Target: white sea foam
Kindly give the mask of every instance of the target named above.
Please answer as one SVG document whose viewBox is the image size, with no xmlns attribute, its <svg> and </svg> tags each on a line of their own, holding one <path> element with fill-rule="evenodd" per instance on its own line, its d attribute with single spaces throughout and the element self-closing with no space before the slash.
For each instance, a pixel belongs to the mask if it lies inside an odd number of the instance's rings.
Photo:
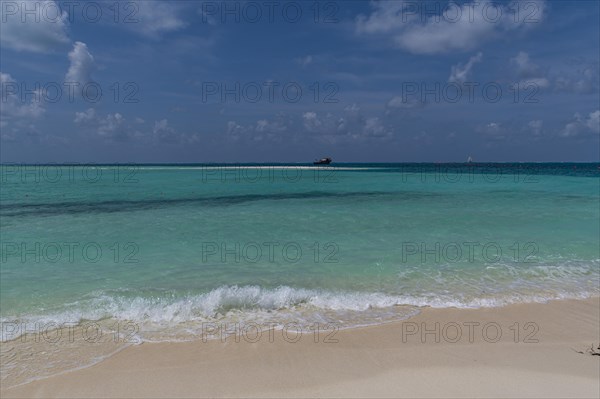
<svg viewBox="0 0 600 399">
<path fill-rule="evenodd" d="M 533 291 L 526 293 L 517 291 L 504 295 L 496 293 L 477 296 L 453 293 L 424 293 L 417 295 L 394 295 L 376 292 L 340 292 L 294 288 L 286 286 L 270 289 L 254 286 L 223 286 L 206 293 L 183 296 L 146 297 L 101 293 L 91 298 L 67 305 L 62 311 L 41 315 L 22 315 L 18 318 L 7 316 L 1 318 L 3 325 L 17 322 L 23 323 L 30 328 L 33 324 L 62 326 L 97 320 L 112 320 L 129 321 L 139 324 L 141 340 L 152 336 L 153 340 L 181 335 L 182 331 L 196 333 L 203 322 L 264 323 L 279 325 L 291 322 L 307 326 L 314 322 L 335 323 L 341 328 L 378 324 L 407 318 L 418 312 L 418 308 L 426 306 L 440 308 L 452 307 L 463 308 L 496 307 L 517 303 L 534 302 L 546 302 L 550 300 L 586 298 L 600 293 L 592 290 L 570 291 Z M 13 329 L 2 328 L 2 341 L 13 339 L 21 335 Z"/>
</svg>

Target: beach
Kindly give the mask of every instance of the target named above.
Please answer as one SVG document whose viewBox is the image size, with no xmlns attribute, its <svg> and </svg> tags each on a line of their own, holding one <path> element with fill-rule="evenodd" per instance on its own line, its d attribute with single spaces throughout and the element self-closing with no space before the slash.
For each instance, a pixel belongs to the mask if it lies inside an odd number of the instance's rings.
<svg viewBox="0 0 600 399">
<path fill-rule="evenodd" d="M 339 331 L 326 343 L 322 333 L 316 343 L 313 333 L 303 334 L 296 343 L 291 332 L 286 341 L 277 331 L 271 343 L 267 335 L 252 344 L 247 337 L 229 336 L 224 343 L 217 339 L 179 343 L 146 343 L 130 347 L 91 367 L 40 380 L 2 391 L 2 398 L 62 397 L 174 397 L 474 397 L 597 397 L 600 387 L 600 356 L 589 355 L 586 350 L 600 343 L 600 299 L 553 301 L 547 304 L 523 304 L 483 309 L 423 309 L 420 314 L 401 322 Z"/>
<path fill-rule="evenodd" d="M 589 396 L 598 391 L 598 356 L 577 353 L 599 345 L 600 284 L 598 173 L 597 164 L 513 164 L 348 164 L 320 169 L 307 165 L 156 165 L 38 166 L 5 170 L 0 212 L 2 243 L 0 250 L 0 372 L 3 397 L 416 397 L 510 397 Z"/>
<path fill-rule="evenodd" d="M 0 0 L 0 398 L 600 398 L 600 33 L 600 1 L 501 0 L 428 1 L 120 1 Z"/>
</svg>

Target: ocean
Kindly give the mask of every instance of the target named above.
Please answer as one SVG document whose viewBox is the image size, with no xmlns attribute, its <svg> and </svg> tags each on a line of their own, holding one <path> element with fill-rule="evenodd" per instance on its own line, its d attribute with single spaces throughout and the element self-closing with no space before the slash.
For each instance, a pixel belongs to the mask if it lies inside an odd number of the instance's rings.
<svg viewBox="0 0 600 399">
<path fill-rule="evenodd" d="M 600 292 L 600 169 L 599 164 L 540 163 L 467 164 L 342 164 L 320 167 L 305 164 L 179 165 L 2 165 L 0 199 L 0 312 L 3 342 L 12 341 L 43 326 L 48 330 L 94 322 L 140 341 L 198 340 L 207 325 L 269 325 L 308 329 L 316 323 L 344 328 L 377 324 L 406 319 L 424 307 L 495 307 L 509 304 L 597 296 Z"/>
</svg>

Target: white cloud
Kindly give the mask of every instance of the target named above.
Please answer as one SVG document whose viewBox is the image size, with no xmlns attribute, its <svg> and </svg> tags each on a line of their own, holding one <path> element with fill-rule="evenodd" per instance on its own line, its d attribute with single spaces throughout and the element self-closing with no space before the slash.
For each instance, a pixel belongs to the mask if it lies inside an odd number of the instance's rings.
<svg viewBox="0 0 600 399">
<path fill-rule="evenodd" d="M 14 82 L 14 79 L 8 74 L 7 74 L 0 72 L 0 83 L 5 83 Z M 0 90 L 2 87 L 4 86 L 0 86 Z"/>
<path fill-rule="evenodd" d="M 314 132 L 319 130 L 322 126 L 323 125 L 322 121 L 318 118 L 317 114 L 318 113 L 310 111 L 312 112 L 305 112 L 302 117 L 303 119 L 303 125 L 306 130 L 310 132 Z"/>
<path fill-rule="evenodd" d="M 563 129 L 560 133 L 561 138 L 562 137 L 573 137 L 578 135 L 581 128 L 581 116 L 578 112 L 574 116 L 574 121 L 567 123 Z"/>
<path fill-rule="evenodd" d="M 483 134 L 486 138 L 490 140 L 494 140 L 498 141 L 506 139 L 507 134 L 506 130 L 500 123 L 496 122 L 491 122 L 483 126 L 476 128 L 476 132 Z"/>
<path fill-rule="evenodd" d="M 373 3 L 374 11 L 368 16 L 361 15 L 357 18 L 356 29 L 359 34 L 386 34 L 390 36 L 394 44 L 400 48 L 416 54 L 429 54 L 446 53 L 456 51 L 467 51 L 476 48 L 486 41 L 507 35 L 514 31 L 529 29 L 535 26 L 542 20 L 545 2 L 541 0 L 532 3 L 536 7 L 533 18 L 527 19 L 522 16 L 516 19 L 512 11 L 517 3 L 504 5 L 494 3 L 489 0 L 466 3 L 461 6 L 450 2 L 446 8 L 439 7 L 437 15 L 430 15 L 425 12 L 425 4 L 419 2 L 389 1 Z M 438 6 L 442 3 L 434 3 Z"/>
<path fill-rule="evenodd" d="M 528 126 L 530 130 L 534 136 L 540 136 L 542 132 L 543 126 L 543 121 L 541 120 L 533 120 L 528 123 Z"/>
<path fill-rule="evenodd" d="M 471 57 L 468 62 L 464 65 L 460 64 L 460 63 L 456 65 L 451 67 L 451 73 L 448 82 L 453 82 L 461 84 L 466 83 L 471 73 L 473 66 L 477 63 L 481 62 L 483 55 L 481 51 L 479 53 Z"/>
<path fill-rule="evenodd" d="M 287 126 L 280 121 L 271 121 L 264 119 L 257 121 L 255 130 L 258 132 L 275 133 L 279 133 L 287 131 Z"/>
<path fill-rule="evenodd" d="M 0 46 L 23 51 L 46 53 L 61 49 L 70 43 L 67 33 L 68 25 L 68 14 L 61 10 L 57 2 L 49 0 L 23 0 L 12 2 L 3 2 L 0 12 Z M 25 14 L 25 10 L 33 12 Z"/>
<path fill-rule="evenodd" d="M 551 84 L 546 72 L 539 66 L 533 62 L 532 62 L 528 53 L 521 51 L 514 57 L 510 61 L 519 80 L 517 84 L 520 89 L 525 90 L 531 89 L 532 87 L 539 88 L 548 88 Z"/>
<path fill-rule="evenodd" d="M 398 109 L 399 110 L 415 109 L 424 107 L 427 104 L 423 101 L 419 100 L 413 96 L 408 97 L 404 98 L 400 96 L 395 96 L 387 102 L 386 107 L 390 110 Z"/>
<path fill-rule="evenodd" d="M 112 136 L 122 128 L 124 121 L 123 117 L 119 112 L 114 114 L 108 114 L 106 118 L 102 120 L 98 129 L 98 133 L 102 136 Z"/>
<path fill-rule="evenodd" d="M 165 132 L 170 133 L 174 132 L 174 129 L 168 125 L 168 121 L 167 119 L 163 119 L 159 121 L 155 121 L 153 132 L 155 134 L 160 134 Z"/>
<path fill-rule="evenodd" d="M 92 81 L 91 73 L 95 70 L 95 64 L 94 59 L 85 43 L 78 41 L 74 43 L 73 50 L 67 54 L 70 61 L 70 66 L 65 77 L 65 82 L 76 82 L 82 85 L 84 85 Z"/>
<path fill-rule="evenodd" d="M 229 121 L 227 124 L 227 129 L 226 133 L 227 137 L 230 141 L 234 141 L 243 140 L 252 142 L 263 141 L 273 141 L 280 142 L 292 138 L 293 134 L 294 133 L 289 130 L 292 125 L 291 121 L 281 114 L 272 120 L 266 119 L 260 119 L 254 124 L 243 126 L 234 121 Z"/>
<path fill-rule="evenodd" d="M 180 143 L 192 140 L 194 140 L 193 136 L 189 138 L 182 134 L 176 131 L 169 123 L 167 119 L 163 119 L 159 121 L 155 121 L 153 129 L 153 138 L 156 143 L 170 143 L 168 144 Z"/>
<path fill-rule="evenodd" d="M 533 62 L 529 54 L 521 50 L 516 56 L 510 59 L 510 64 L 513 69 L 518 87 L 522 90 L 528 90 L 534 87 L 540 89 L 550 88 L 556 92 L 583 93 L 587 94 L 597 92 L 599 87 L 599 78 L 598 64 L 593 62 L 581 65 L 581 67 L 573 70 L 563 70 L 557 73 L 551 74 L 549 68 L 544 68 Z"/>
<path fill-rule="evenodd" d="M 83 112 L 76 112 L 74 122 L 78 124 L 87 123 L 95 120 L 96 118 L 96 114 L 95 109 L 91 108 L 89 108 L 89 109 Z"/>
<path fill-rule="evenodd" d="M 590 113 L 586 121 L 586 125 L 591 131 L 595 133 L 599 133 L 600 131 L 600 110 L 597 110 L 597 111 Z"/>
<path fill-rule="evenodd" d="M 296 59 L 297 62 L 303 67 L 305 67 L 313 62 L 313 58 L 312 55 L 307 55 L 307 56 Z"/>
<path fill-rule="evenodd" d="M 362 109 L 355 103 L 354 103 L 350 105 L 345 107 L 344 110 L 345 112 L 356 113 L 360 111 Z"/>
<path fill-rule="evenodd" d="M 385 126 L 382 123 L 379 117 L 370 117 L 366 119 L 366 120 L 362 130 L 364 136 L 373 137 L 386 137 L 391 135 L 391 131 L 387 130 Z"/>
<path fill-rule="evenodd" d="M 303 127 L 306 133 L 315 135 L 318 140 L 330 143 L 334 143 L 348 140 L 387 139 L 391 138 L 393 134 L 392 130 L 383 124 L 382 120 L 378 117 L 373 116 L 365 117 L 360 112 L 360 108 L 353 104 L 352 106 L 346 107 L 341 115 L 335 115 L 330 113 L 320 116 L 314 111 L 305 112 L 302 116 Z"/>
<path fill-rule="evenodd" d="M 140 136 L 141 133 L 134 131 L 128 123 L 121 113 L 108 114 L 103 117 L 97 114 L 96 109 L 90 108 L 82 112 L 76 112 L 73 122 L 78 125 L 91 130 L 100 137 L 113 141 L 126 141 L 133 137 Z"/>
<path fill-rule="evenodd" d="M 550 87 L 550 82 L 547 78 L 542 77 L 538 78 L 525 79 L 518 82 L 519 87 L 526 90 L 532 88 L 530 87 L 543 88 L 541 89 Z"/>
<path fill-rule="evenodd" d="M 491 132 L 498 132 L 500 128 L 500 124 L 495 122 L 492 122 L 486 125 L 486 129 Z"/>
<path fill-rule="evenodd" d="M 23 126 L 23 122 L 29 124 L 32 119 L 36 119 L 42 116 L 46 110 L 44 106 L 42 93 L 39 91 L 34 92 L 31 96 L 24 99 L 20 97 L 20 87 L 16 81 L 9 74 L 0 72 L 0 97 L 2 102 L 0 108 L 0 121 L 3 128 L 7 128 L 8 126 L 13 124 Z"/>
<path fill-rule="evenodd" d="M 593 93 L 598 91 L 599 85 L 599 78 L 600 74 L 598 64 L 593 62 L 589 64 L 570 72 L 564 73 L 557 77 L 554 83 L 556 90 L 559 91 L 579 93 Z"/>
<path fill-rule="evenodd" d="M 571 121 L 565 125 L 565 126 L 559 134 L 562 137 L 578 137 L 596 135 L 600 132 L 600 110 L 589 113 L 588 117 L 583 117 L 580 113 L 576 113 Z"/>
<path fill-rule="evenodd" d="M 139 10 L 135 16 L 137 23 L 130 24 L 131 28 L 144 35 L 155 38 L 164 33 L 180 30 L 187 25 L 179 16 L 180 10 L 180 6 L 176 3 L 171 3 L 163 1 L 144 1 L 138 2 Z"/>
<path fill-rule="evenodd" d="M 393 135 L 392 129 L 384 123 L 382 119 L 376 116 L 363 116 L 360 107 L 355 104 L 346 107 L 339 113 L 335 114 L 330 112 L 320 113 L 313 111 L 306 111 L 295 117 L 289 117 L 282 113 L 273 119 L 261 119 L 252 124 L 243 125 L 235 121 L 228 121 L 226 128 L 226 136 L 231 141 L 238 141 L 243 140 L 249 142 L 261 141 L 266 142 L 304 142 L 308 139 L 318 142 L 330 144 L 349 141 L 384 140 L 390 139 Z"/>
<path fill-rule="evenodd" d="M 511 58 L 511 62 L 515 67 L 516 71 L 520 77 L 528 78 L 532 77 L 536 77 L 542 75 L 541 68 L 536 64 L 532 62 L 528 53 L 520 51 L 515 57 Z"/>
<path fill-rule="evenodd" d="M 374 9 L 369 16 L 359 15 L 356 21 L 356 28 L 358 33 L 366 33 L 370 34 L 379 33 L 387 33 L 401 28 L 403 23 L 415 20 L 414 16 L 409 12 L 406 1 L 399 0 L 397 1 L 392 0 L 390 1 L 371 2 Z"/>
<path fill-rule="evenodd" d="M 238 139 L 242 137 L 242 136 L 246 130 L 245 128 L 234 121 L 228 121 L 226 130 L 226 134 L 229 139 L 233 141 L 237 141 Z"/>
</svg>

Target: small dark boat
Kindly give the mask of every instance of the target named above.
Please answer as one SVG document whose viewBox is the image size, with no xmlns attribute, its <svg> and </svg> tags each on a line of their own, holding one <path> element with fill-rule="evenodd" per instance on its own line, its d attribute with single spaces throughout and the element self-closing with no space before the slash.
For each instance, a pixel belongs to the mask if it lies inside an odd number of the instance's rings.
<svg viewBox="0 0 600 399">
<path fill-rule="evenodd" d="M 312 163 L 315 165 L 328 165 L 332 162 L 332 158 L 328 157 L 317 160 L 316 160 Z"/>
</svg>

